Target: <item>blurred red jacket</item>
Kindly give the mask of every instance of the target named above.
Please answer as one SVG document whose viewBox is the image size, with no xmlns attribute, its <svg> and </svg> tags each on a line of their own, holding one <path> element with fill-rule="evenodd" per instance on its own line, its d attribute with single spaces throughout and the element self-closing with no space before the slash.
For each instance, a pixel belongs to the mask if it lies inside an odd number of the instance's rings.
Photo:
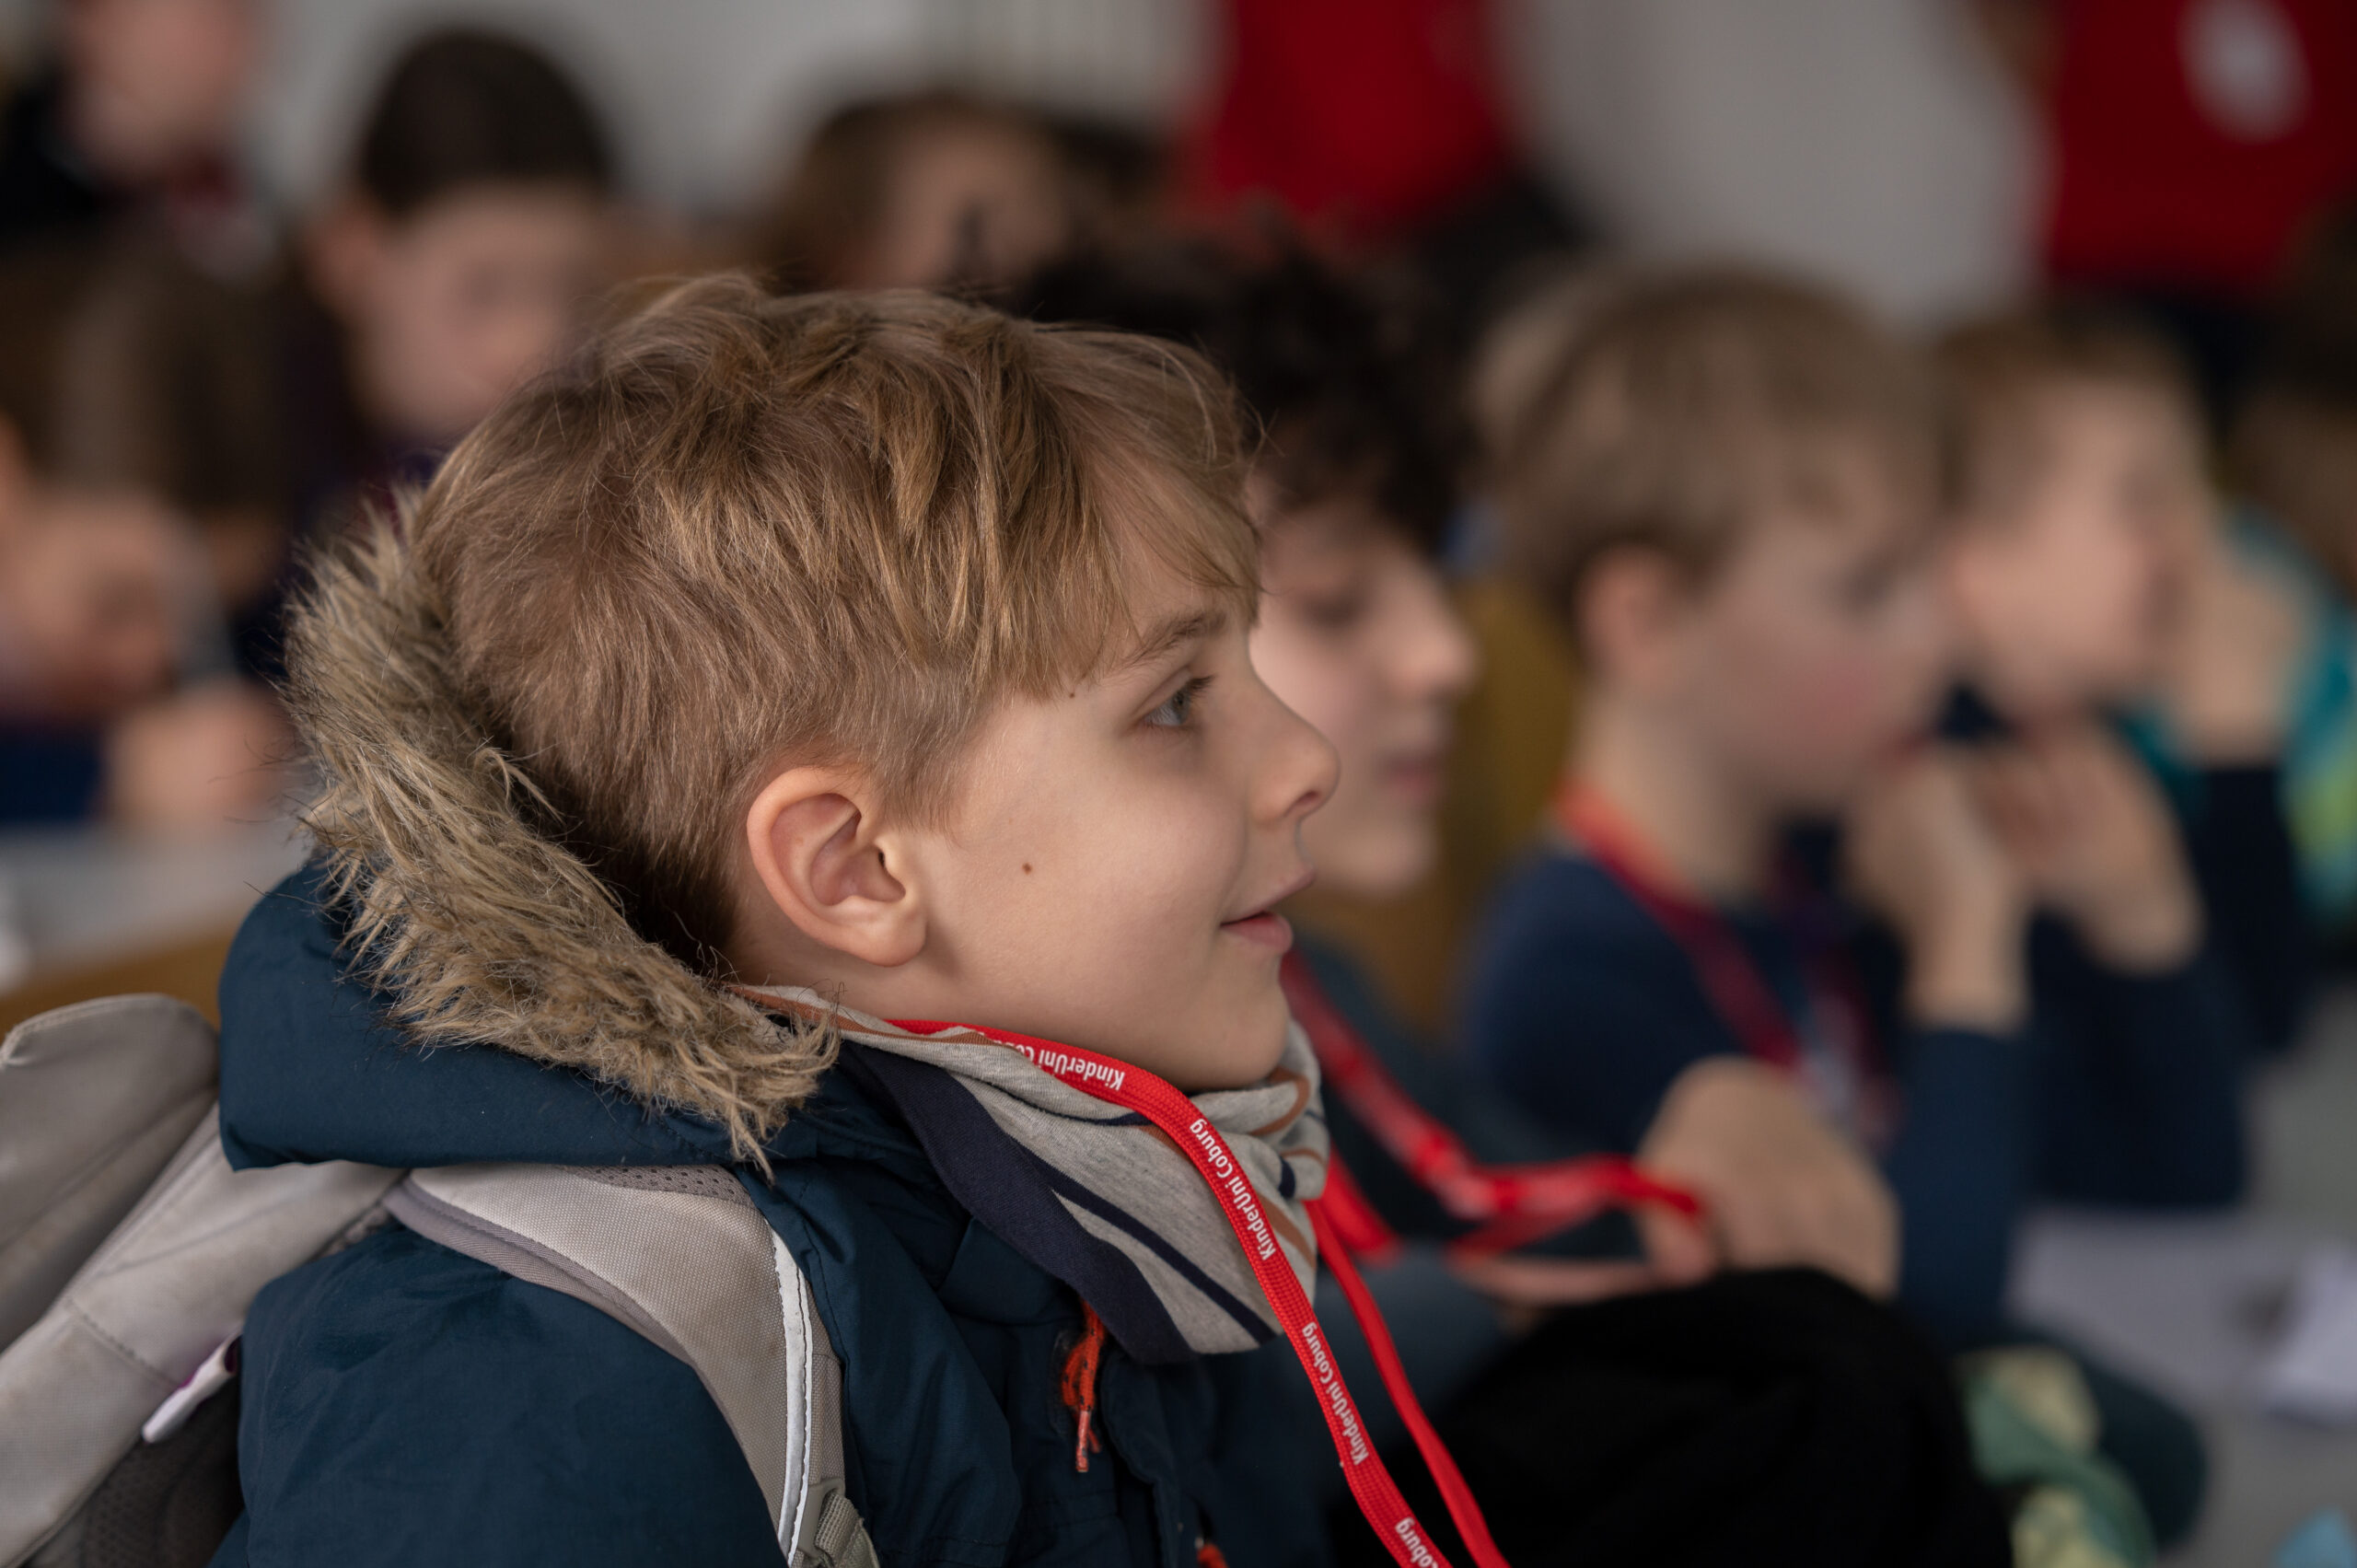
<svg viewBox="0 0 2357 1568">
<path fill-rule="evenodd" d="M 1224 0 L 1225 71 L 1210 116 L 1190 141 L 1188 180 L 1192 205 L 1215 213 L 1252 196 L 1271 196 L 1311 227 L 1358 239 L 1377 239 L 1406 231 L 1482 191 L 1506 170 L 1511 157 L 1496 76 L 1487 0 Z"/>
<path fill-rule="evenodd" d="M 2053 161 L 2045 234 L 2048 270 L 2065 284 L 2120 284 L 2229 294 L 2253 294 L 2266 287 L 2307 220 L 2357 186 L 2357 0 L 2051 0 L 2056 49 L 2049 91 Z"/>
</svg>

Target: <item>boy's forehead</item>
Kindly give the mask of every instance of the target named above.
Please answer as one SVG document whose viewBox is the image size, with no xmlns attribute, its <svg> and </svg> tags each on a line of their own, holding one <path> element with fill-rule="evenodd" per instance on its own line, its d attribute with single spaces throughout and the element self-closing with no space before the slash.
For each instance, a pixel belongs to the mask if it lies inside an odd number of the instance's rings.
<svg viewBox="0 0 2357 1568">
<path fill-rule="evenodd" d="M 1769 511 L 1850 533 L 1876 536 L 1921 528 L 1933 514 L 1937 482 L 1930 444 L 1913 445 L 1894 432 L 1855 428 L 1833 430 L 1791 444 L 1772 465 Z"/>
<path fill-rule="evenodd" d="M 2083 377 L 2054 380 L 2042 389 L 2031 408 L 2049 438 L 2093 430 L 2109 431 L 2122 427 L 2157 428 L 2198 441 L 2197 413 L 2186 401 L 2165 387 L 2142 380 Z"/>
<path fill-rule="evenodd" d="M 1143 598 L 1135 607 L 1134 621 L 1127 634 L 1127 646 L 1117 646 L 1106 672 L 1112 676 L 1161 664 L 1189 649 L 1225 634 L 1234 623 L 1233 607 L 1207 588 L 1187 585 L 1182 591 L 1168 592 L 1153 598 Z"/>
<path fill-rule="evenodd" d="M 1329 494 L 1271 516 L 1262 528 L 1264 551 L 1283 549 L 1322 554 L 1337 553 L 1394 540 L 1413 544 L 1411 528 L 1383 508 L 1372 489 L 1354 489 Z"/>
</svg>

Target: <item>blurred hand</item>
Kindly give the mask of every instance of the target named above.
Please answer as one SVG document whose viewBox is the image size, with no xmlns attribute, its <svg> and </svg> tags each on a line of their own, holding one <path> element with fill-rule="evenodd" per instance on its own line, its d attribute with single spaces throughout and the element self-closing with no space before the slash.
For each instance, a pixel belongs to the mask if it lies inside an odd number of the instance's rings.
<svg viewBox="0 0 2357 1568">
<path fill-rule="evenodd" d="M 1509 1329 L 1524 1331 L 1550 1310 L 1665 1287 L 1673 1282 L 1666 1281 L 1649 1260 L 1593 1260 L 1510 1254 L 1457 1261 L 1451 1266 L 1457 1277 L 1496 1302 Z"/>
<path fill-rule="evenodd" d="M 1689 1068 L 1673 1086 L 1636 1157 L 1652 1175 L 1693 1191 L 1707 1207 L 1697 1220 L 1655 1206 L 1639 1211 L 1638 1226 L 1656 1284 L 1670 1286 L 1696 1283 L 1721 1267 L 1815 1266 L 1873 1295 L 1887 1298 L 1897 1283 L 1899 1237 L 1897 1205 L 1877 1170 L 1857 1147 L 1824 1122 L 1784 1074 L 1746 1058 L 1712 1058 Z"/>
<path fill-rule="evenodd" d="M 2073 923 L 2096 956 L 2119 970 L 2156 973 L 2185 961 L 2200 940 L 2202 915 L 2175 821 L 2149 772 L 2098 722 L 2087 720 L 2055 726 L 2003 745 L 1980 748 L 1968 764 L 1975 792 L 2037 900 Z"/>
<path fill-rule="evenodd" d="M 141 708 L 113 727 L 107 743 L 108 808 L 113 819 L 134 828 L 181 833 L 212 831 L 272 817 L 288 784 L 286 765 L 296 749 L 293 734 L 276 703 L 259 687 L 225 679 Z"/>
<path fill-rule="evenodd" d="M 2307 634 L 2300 606 L 2292 589 L 2264 568 L 2238 558 L 2222 532 L 2212 528 L 2188 554 L 2178 618 L 2160 695 L 2176 734 L 2193 759 L 2211 764 L 2267 761 L 2279 752 L 2287 718 L 2292 668 Z"/>
<path fill-rule="evenodd" d="M 1971 793 L 1963 761 L 1951 748 L 1925 748 L 1893 762 L 1863 792 L 1844 826 L 1845 877 L 1856 896 L 1892 925 L 1906 951 L 1908 1011 L 1919 1024 L 2010 1031 L 2018 1027 L 2027 1006 L 2022 940 L 2029 897 L 2021 873 Z"/>
</svg>

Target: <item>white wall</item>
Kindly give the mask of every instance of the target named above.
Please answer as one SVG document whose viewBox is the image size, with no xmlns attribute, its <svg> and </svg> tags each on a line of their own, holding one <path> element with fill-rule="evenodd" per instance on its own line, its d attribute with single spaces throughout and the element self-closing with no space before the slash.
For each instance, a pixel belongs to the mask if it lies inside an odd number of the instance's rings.
<svg viewBox="0 0 2357 1568">
<path fill-rule="evenodd" d="M 1936 319 L 2011 296 L 2027 275 L 2037 171 L 2028 114 L 1973 33 L 1965 0 L 1504 0 L 1509 67 L 1542 162 L 1632 250 L 1647 256 L 1750 256 L 1830 277 L 1909 319 Z"/>
<path fill-rule="evenodd" d="M 508 27 L 544 42 L 589 84 L 611 118 L 629 177 L 643 193 L 702 209 L 730 204 L 773 171 L 811 122 L 845 99 L 873 88 L 946 77 L 1071 106 L 1142 118 L 1168 117 L 1192 99 L 1209 63 L 1203 0 L 265 0 L 275 11 L 276 47 L 253 122 L 256 166 L 274 194 L 299 201 L 339 166 L 377 79 L 403 42 L 421 29 L 449 21 Z M 0 46 L 21 57 L 48 0 L 0 0 Z"/>
</svg>

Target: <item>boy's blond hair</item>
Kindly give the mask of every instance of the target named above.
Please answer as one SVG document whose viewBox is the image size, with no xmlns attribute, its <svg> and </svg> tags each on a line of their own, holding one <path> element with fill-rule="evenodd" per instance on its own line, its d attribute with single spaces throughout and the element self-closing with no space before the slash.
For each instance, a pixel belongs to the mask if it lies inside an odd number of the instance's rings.
<svg viewBox="0 0 2357 1568">
<path fill-rule="evenodd" d="M 2182 363 L 2164 339 L 2112 309 L 2064 302 L 2050 302 L 2003 313 L 1950 330 L 1933 346 L 1945 412 L 1948 488 L 1954 513 L 1962 519 L 2001 519 L 2014 512 L 2042 470 L 2048 456 L 2041 401 L 2054 391 L 2074 387 L 2120 389 L 2158 394 L 2179 405 L 2190 422 L 2199 418 L 2195 393 Z"/>
<path fill-rule="evenodd" d="M 743 811 L 769 769 L 838 764 L 870 782 L 888 807 L 933 819 L 954 798 L 959 748 L 999 699 L 1065 690 L 1126 645 L 1138 573 L 1157 564 L 1218 595 L 1248 621 L 1256 598 L 1256 542 L 1242 508 L 1238 441 L 1225 389 L 1196 354 L 1144 338 L 1037 327 L 986 309 L 919 295 L 770 296 L 740 278 L 680 285 L 598 337 L 575 361 L 509 400 L 456 449 L 408 522 L 408 549 L 439 621 L 454 684 L 482 735 L 540 798 L 544 828 L 594 866 L 640 931 L 702 974 L 723 970 Z M 292 637 L 299 696 L 307 630 L 299 614 Z"/>
<path fill-rule="evenodd" d="M 1634 548 L 1664 554 L 1692 578 L 1705 577 L 1764 515 L 1782 506 L 1825 511 L 1845 504 L 1839 468 L 1862 443 L 1909 492 L 1928 488 L 1933 469 L 1933 428 L 1924 380 L 1914 355 L 1857 308 L 1829 291 L 1763 272 L 1722 268 L 1590 279 L 1583 284 L 1575 319 L 1545 366 L 1519 367 L 1520 407 L 1492 411 L 1490 421 L 1507 565 L 1576 639 L 1582 590 L 1594 565 L 1616 550 Z"/>
</svg>

